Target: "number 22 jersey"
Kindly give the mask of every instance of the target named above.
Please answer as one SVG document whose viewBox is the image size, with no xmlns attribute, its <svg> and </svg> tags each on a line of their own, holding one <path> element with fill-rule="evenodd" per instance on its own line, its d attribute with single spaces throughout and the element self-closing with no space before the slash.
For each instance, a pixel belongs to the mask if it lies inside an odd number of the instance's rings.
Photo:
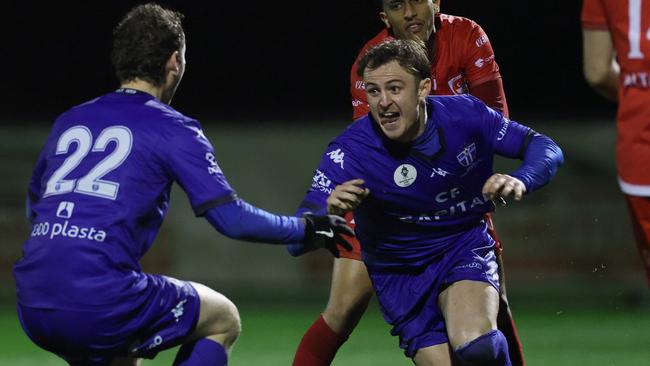
<svg viewBox="0 0 650 366">
<path fill-rule="evenodd" d="M 185 116 L 146 93 L 130 89 L 120 89 L 66 111 L 56 120 L 34 171 L 29 187 L 28 212 L 32 225 L 31 232 L 23 247 L 23 256 L 14 266 L 18 300 L 23 306 L 65 309 L 101 309 L 141 299 L 145 294 L 149 278 L 140 271 L 139 260 L 150 247 L 168 210 L 171 186 L 176 180 L 186 193 L 196 214 L 200 215 L 218 205 L 237 198 L 217 164 L 213 147 L 204 135 L 198 121 Z"/>
</svg>

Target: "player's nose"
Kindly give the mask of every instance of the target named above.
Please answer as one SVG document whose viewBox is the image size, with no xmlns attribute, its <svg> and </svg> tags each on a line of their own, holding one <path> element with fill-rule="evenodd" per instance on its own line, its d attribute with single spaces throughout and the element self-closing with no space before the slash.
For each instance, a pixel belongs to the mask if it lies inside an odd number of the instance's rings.
<svg viewBox="0 0 650 366">
<path fill-rule="evenodd" d="M 380 96 L 379 101 L 379 105 L 384 109 L 388 107 L 392 104 L 392 98 L 391 98 L 389 93 L 385 91 L 383 91 Z"/>
<path fill-rule="evenodd" d="M 404 6 L 404 18 L 407 20 L 412 20 L 417 14 L 415 7 L 407 1 Z"/>
</svg>

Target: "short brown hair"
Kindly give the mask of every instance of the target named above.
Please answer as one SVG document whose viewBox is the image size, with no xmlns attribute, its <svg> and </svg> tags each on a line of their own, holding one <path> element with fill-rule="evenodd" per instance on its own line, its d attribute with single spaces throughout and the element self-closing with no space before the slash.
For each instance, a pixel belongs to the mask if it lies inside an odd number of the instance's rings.
<svg viewBox="0 0 650 366">
<path fill-rule="evenodd" d="M 362 78 L 366 69 L 375 69 L 390 62 L 395 61 L 410 73 L 415 76 L 418 81 L 431 77 L 430 65 L 425 44 L 420 40 L 388 40 L 377 45 L 370 49 L 361 59 L 358 63 L 357 73 Z"/>
<path fill-rule="evenodd" d="M 111 60 L 117 77 L 121 83 L 131 81 L 137 78 L 144 80 L 159 86 L 164 83 L 164 70 L 166 62 L 173 53 L 180 50 L 186 41 L 182 25 L 183 14 L 166 9 L 156 4 L 144 4 L 134 8 L 125 15 L 113 31 L 113 46 L 111 54 Z"/>
</svg>

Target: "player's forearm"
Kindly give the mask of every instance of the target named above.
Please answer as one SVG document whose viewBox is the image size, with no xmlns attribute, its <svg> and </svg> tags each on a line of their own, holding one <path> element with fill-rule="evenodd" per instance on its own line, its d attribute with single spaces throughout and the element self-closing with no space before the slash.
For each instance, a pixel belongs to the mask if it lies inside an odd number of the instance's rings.
<svg viewBox="0 0 650 366">
<path fill-rule="evenodd" d="M 543 135 L 535 133 L 532 137 L 525 151 L 524 155 L 523 164 L 511 175 L 521 180 L 526 187 L 526 192 L 530 193 L 547 184 L 556 173 L 558 168 L 563 164 L 564 160 L 562 151 L 558 145 L 551 139 Z"/>
<path fill-rule="evenodd" d="M 304 220 L 297 217 L 277 215 L 273 214 L 251 205 L 241 200 L 237 200 L 213 208 L 206 212 L 205 217 L 215 229 L 224 235 L 231 238 L 256 242 L 261 242 L 279 244 L 293 243 L 303 241 L 305 233 Z"/>
<path fill-rule="evenodd" d="M 594 90 L 605 97 L 613 101 L 618 100 L 618 87 L 620 71 L 620 67 L 616 61 L 616 57 L 611 35 L 609 31 L 600 29 L 583 29 L 583 66 L 585 79 Z"/>
</svg>

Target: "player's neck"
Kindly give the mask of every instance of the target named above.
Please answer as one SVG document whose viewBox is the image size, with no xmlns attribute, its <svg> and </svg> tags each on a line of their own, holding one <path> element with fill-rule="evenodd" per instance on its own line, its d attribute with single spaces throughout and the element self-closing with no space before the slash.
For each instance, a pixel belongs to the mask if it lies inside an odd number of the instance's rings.
<svg viewBox="0 0 650 366">
<path fill-rule="evenodd" d="M 144 92 L 150 94 L 160 100 L 163 95 L 163 91 L 161 87 L 155 86 L 149 82 L 139 79 L 135 79 L 135 80 L 123 83 L 120 87 L 123 88 L 132 89 Z"/>
</svg>

